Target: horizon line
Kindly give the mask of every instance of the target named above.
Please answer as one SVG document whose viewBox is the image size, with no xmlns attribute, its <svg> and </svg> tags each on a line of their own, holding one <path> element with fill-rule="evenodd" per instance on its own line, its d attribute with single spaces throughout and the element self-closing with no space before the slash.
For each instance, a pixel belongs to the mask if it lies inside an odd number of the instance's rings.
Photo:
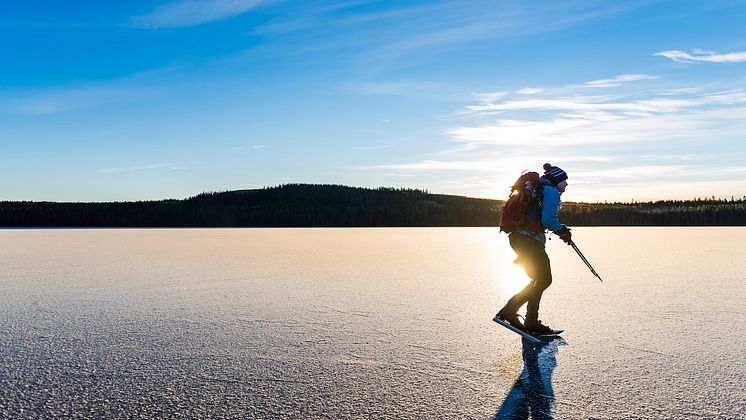
<svg viewBox="0 0 746 420">
<path fill-rule="evenodd" d="M 419 191 L 429 195 L 439 195 L 473 199 L 497 201 L 506 201 L 506 199 L 441 193 L 433 192 L 426 188 L 412 187 L 392 187 L 388 186 L 368 187 L 329 183 L 284 183 L 275 185 L 267 185 L 257 188 L 214 190 L 210 191 L 206 190 L 199 193 L 181 198 L 170 198 L 127 200 L 97 201 L 66 201 L 44 200 L 18 200 L 0 199 L 0 203 L 44 203 L 67 204 L 117 204 L 170 201 L 184 201 L 204 195 L 213 194 L 220 194 L 245 191 L 258 191 L 289 186 L 336 187 L 340 187 L 373 191 L 385 189 L 407 191 Z M 633 198 L 629 200 L 578 201 L 563 201 L 564 204 L 581 204 L 602 205 L 625 204 L 637 204 L 667 202 L 715 201 L 730 202 L 741 202 L 746 201 L 746 193 L 740 197 L 732 195 L 730 199 L 726 197 L 708 196 L 685 198 L 667 198 L 640 200 Z"/>
</svg>

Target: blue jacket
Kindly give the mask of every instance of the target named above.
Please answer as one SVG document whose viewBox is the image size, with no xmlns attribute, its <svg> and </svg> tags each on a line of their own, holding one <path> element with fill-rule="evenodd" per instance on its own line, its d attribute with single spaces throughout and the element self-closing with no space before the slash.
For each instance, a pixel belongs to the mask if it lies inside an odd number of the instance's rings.
<svg viewBox="0 0 746 420">
<path fill-rule="evenodd" d="M 559 190 L 550 182 L 543 179 L 541 181 L 543 188 L 543 196 L 541 223 L 547 229 L 557 234 L 561 233 L 565 229 L 565 225 L 561 224 L 558 219 L 558 212 L 561 205 L 560 194 Z"/>
<path fill-rule="evenodd" d="M 558 212 L 561 205 L 560 192 L 552 182 L 542 177 L 540 181 L 543 187 L 543 198 L 541 216 L 541 224 L 547 229 L 558 235 L 567 227 L 558 221 Z M 530 237 L 544 244 L 546 243 L 546 235 L 542 232 L 538 233 L 527 230 L 522 230 L 519 233 Z"/>
</svg>

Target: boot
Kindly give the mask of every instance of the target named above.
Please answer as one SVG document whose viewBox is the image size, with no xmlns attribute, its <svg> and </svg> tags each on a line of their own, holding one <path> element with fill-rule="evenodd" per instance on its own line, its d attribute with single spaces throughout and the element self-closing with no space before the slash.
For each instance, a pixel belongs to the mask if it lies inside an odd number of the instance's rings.
<svg viewBox="0 0 746 420">
<path fill-rule="evenodd" d="M 539 320 L 533 321 L 527 320 L 525 327 L 526 331 L 534 335 L 555 335 L 560 333 L 564 330 L 556 330 L 549 327 L 545 325 Z"/>
<path fill-rule="evenodd" d="M 517 313 L 514 311 L 512 311 L 506 307 L 504 307 L 495 315 L 495 319 L 499 319 L 504 321 L 516 328 L 523 330 L 525 330 L 524 326 L 519 319 Z"/>
</svg>

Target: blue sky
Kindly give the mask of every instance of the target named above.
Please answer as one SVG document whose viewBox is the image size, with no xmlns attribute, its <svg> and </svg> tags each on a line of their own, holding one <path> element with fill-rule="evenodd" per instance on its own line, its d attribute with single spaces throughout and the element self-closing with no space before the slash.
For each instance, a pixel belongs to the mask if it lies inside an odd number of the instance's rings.
<svg viewBox="0 0 746 420">
<path fill-rule="evenodd" d="M 746 4 L 740 1 L 407 1 L 155 0 L 124 2 L 28 0 L 1 5 L 0 28 L 2 56 L 0 96 L 0 200 L 102 201 L 183 198 L 202 192 L 252 188 L 299 182 L 422 188 L 432 192 L 504 199 L 512 180 L 524 169 L 538 170 L 545 161 L 563 167 L 570 176 L 565 201 L 617 201 L 746 195 Z"/>
</svg>

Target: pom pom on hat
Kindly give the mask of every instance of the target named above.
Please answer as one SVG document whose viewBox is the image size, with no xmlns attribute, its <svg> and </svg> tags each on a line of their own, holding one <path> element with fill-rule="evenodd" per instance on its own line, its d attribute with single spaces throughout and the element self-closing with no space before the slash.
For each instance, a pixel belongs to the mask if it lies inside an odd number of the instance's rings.
<svg viewBox="0 0 746 420">
<path fill-rule="evenodd" d="M 548 163 L 543 164 L 543 168 L 545 171 L 544 176 L 550 179 L 556 184 L 558 184 L 568 179 L 568 174 L 560 168 L 552 165 Z"/>
</svg>

